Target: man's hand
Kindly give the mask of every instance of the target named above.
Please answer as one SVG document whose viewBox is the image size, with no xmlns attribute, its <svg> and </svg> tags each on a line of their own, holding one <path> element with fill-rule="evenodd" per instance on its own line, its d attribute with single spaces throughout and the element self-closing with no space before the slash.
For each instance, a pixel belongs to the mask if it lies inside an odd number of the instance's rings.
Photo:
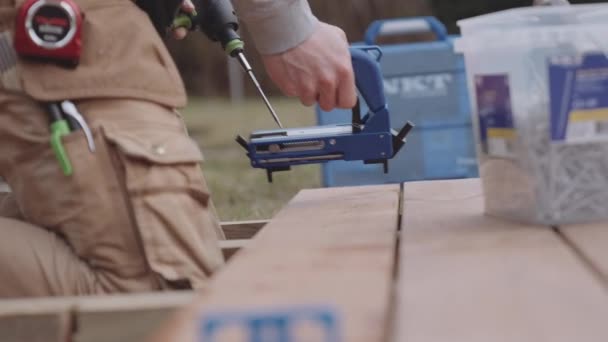
<svg viewBox="0 0 608 342">
<path fill-rule="evenodd" d="M 287 96 L 299 97 L 302 103 L 307 106 L 311 106 L 317 102 L 323 110 L 328 111 L 337 107 L 342 108 L 351 108 L 355 106 L 357 97 L 349 48 L 345 33 L 337 27 L 321 23 L 310 38 L 298 46 L 280 54 L 262 56 L 267 71 L 272 79 Z"/>
<path fill-rule="evenodd" d="M 187 29 L 183 27 L 180 27 L 173 29 L 173 34 L 174 38 L 180 40 L 186 37 L 188 33 L 188 29 Z M 191 0 L 183 0 L 182 3 L 181 7 L 181 11 L 190 14 L 194 12 L 195 8 Z"/>
</svg>

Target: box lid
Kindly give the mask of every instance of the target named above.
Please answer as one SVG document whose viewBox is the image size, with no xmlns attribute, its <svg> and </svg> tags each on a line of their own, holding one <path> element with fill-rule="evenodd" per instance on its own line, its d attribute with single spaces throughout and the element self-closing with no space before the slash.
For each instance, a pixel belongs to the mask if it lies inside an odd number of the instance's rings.
<svg viewBox="0 0 608 342">
<path fill-rule="evenodd" d="M 508 30 L 523 29 L 531 29 L 540 27 L 574 25 L 584 25 L 605 24 L 608 18 L 608 4 L 579 4 L 581 5 L 528 7 L 516 8 L 483 15 L 458 21 L 457 23 L 464 38 L 468 36 L 490 31 L 497 32 Z"/>
<path fill-rule="evenodd" d="M 383 53 L 383 57 L 381 61 L 382 71 L 385 76 L 390 76 L 433 73 L 446 72 L 462 72 L 464 69 L 463 56 L 454 51 L 453 44 L 454 35 L 449 40 L 407 44 L 387 45 L 381 46 Z"/>
</svg>

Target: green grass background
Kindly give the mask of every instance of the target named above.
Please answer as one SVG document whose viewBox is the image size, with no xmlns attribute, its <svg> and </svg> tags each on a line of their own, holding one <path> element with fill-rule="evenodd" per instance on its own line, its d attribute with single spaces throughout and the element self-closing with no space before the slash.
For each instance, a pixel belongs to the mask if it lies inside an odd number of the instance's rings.
<svg viewBox="0 0 608 342">
<path fill-rule="evenodd" d="M 188 106 L 182 112 L 192 138 L 198 142 L 202 149 L 205 159 L 203 170 L 212 193 L 212 197 L 222 221 L 260 219 L 269 219 L 288 202 L 300 189 L 319 188 L 321 183 L 320 167 L 316 165 L 298 166 L 287 172 L 274 173 L 274 183 L 268 183 L 264 170 L 252 168 L 243 148 L 235 142 L 236 135 L 241 133 L 246 139 L 253 130 L 277 128 L 261 99 L 253 98 L 234 104 L 225 99 L 191 98 Z M 270 99 L 284 126 L 292 128 L 315 125 L 316 120 L 313 108 L 302 106 L 298 101 L 281 98 Z"/>
</svg>

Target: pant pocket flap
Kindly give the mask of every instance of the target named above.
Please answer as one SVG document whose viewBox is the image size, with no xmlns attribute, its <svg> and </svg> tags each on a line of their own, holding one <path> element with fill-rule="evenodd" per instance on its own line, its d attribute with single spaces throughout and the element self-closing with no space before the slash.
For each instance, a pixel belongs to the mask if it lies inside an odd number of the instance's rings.
<svg viewBox="0 0 608 342">
<path fill-rule="evenodd" d="M 182 131 L 180 132 L 169 130 L 156 129 L 152 130 L 148 129 L 136 130 L 123 130 L 107 127 L 105 133 L 108 140 L 113 143 L 129 158 L 142 160 L 158 164 L 174 164 L 198 162 L 202 162 L 203 158 L 202 154 L 197 144 Z"/>
</svg>

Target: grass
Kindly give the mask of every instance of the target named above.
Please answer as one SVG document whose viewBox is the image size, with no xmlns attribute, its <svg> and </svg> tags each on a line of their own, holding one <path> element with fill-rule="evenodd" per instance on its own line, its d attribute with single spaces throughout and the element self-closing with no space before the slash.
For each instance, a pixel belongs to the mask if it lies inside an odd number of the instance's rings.
<svg viewBox="0 0 608 342">
<path fill-rule="evenodd" d="M 205 157 L 203 170 L 212 193 L 213 200 L 222 221 L 235 220 L 266 219 L 271 217 L 302 189 L 321 187 L 320 167 L 316 165 L 298 166 L 287 172 L 274 173 L 274 183 L 268 183 L 264 170 L 252 168 L 243 148 L 234 141 L 237 133 L 247 138 L 252 131 L 260 129 L 271 129 L 277 127 L 260 98 L 252 98 L 236 104 L 231 104 L 229 100 L 192 98 L 188 107 L 182 111 L 192 138 L 199 142 Z M 313 109 L 302 106 L 299 102 L 287 99 L 271 99 L 284 127 L 298 127 L 314 125 L 316 120 Z"/>
</svg>

